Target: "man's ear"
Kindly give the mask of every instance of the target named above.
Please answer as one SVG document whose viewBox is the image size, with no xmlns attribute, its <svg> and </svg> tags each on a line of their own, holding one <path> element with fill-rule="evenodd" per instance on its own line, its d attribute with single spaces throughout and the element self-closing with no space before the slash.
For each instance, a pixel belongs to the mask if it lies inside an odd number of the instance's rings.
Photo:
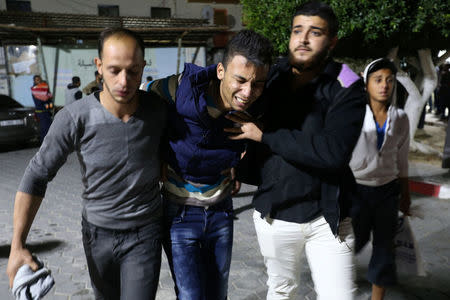
<svg viewBox="0 0 450 300">
<path fill-rule="evenodd" d="M 101 76 L 102 74 L 102 62 L 100 58 L 98 57 L 97 56 L 94 60 L 95 64 L 96 64 L 97 70 Z"/>
<path fill-rule="evenodd" d="M 225 73 L 225 69 L 224 65 L 220 62 L 221 63 L 218 63 L 216 71 L 217 73 L 217 77 L 220 81 L 221 80 L 224 78 Z"/>
</svg>

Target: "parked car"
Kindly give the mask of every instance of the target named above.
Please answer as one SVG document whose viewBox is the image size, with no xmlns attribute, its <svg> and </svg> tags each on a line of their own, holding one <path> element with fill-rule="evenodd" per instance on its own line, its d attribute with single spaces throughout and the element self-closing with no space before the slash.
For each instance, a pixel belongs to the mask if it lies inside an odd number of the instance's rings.
<svg viewBox="0 0 450 300">
<path fill-rule="evenodd" d="M 33 107 L 25 107 L 14 99 L 6 95 L 0 95 L 0 144 L 24 144 L 38 141 L 39 137 L 39 124 Z"/>
</svg>

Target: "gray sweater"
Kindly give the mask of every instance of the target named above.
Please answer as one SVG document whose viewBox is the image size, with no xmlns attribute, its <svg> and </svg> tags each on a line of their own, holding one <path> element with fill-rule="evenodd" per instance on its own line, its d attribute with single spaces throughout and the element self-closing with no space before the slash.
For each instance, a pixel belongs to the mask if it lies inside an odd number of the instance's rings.
<svg viewBox="0 0 450 300">
<path fill-rule="evenodd" d="M 65 107 L 58 112 L 42 145 L 27 167 L 19 187 L 20 191 L 44 197 L 48 182 L 52 180 L 71 152 L 76 151 L 80 165 L 82 180 L 84 187 L 82 192 L 83 204 L 82 216 L 89 222 L 100 227 L 115 229 L 128 229 L 144 225 L 160 216 L 161 201 L 158 181 L 160 173 L 160 144 L 166 128 L 166 103 L 157 95 L 139 91 L 139 108 L 126 124 L 106 110 L 97 99 L 98 93 L 87 96 Z"/>
</svg>

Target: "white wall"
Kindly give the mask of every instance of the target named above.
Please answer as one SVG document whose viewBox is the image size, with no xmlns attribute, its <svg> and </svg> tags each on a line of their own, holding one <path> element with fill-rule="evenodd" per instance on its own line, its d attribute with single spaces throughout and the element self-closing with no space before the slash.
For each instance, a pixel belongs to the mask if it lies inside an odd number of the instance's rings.
<svg viewBox="0 0 450 300">
<path fill-rule="evenodd" d="M 98 5 L 119 5 L 119 11 L 121 16 L 141 16 L 150 17 L 150 7 L 164 7 L 171 8 L 172 17 L 183 18 L 201 18 L 201 11 L 204 6 L 207 5 L 217 9 L 227 9 L 228 15 L 232 15 L 235 20 L 235 25 L 230 30 L 235 31 L 242 29 L 242 25 L 241 21 L 242 15 L 242 9 L 240 4 L 189 3 L 185 0 L 31 0 L 31 7 L 33 12 L 71 13 L 76 14 L 85 14 L 98 15 Z M 0 9 L 6 10 L 6 0 L 0 0 Z"/>
<path fill-rule="evenodd" d="M 227 9 L 228 15 L 233 15 L 236 23 L 230 30 L 236 31 L 242 29 L 241 18 L 241 4 L 221 4 L 189 3 L 185 0 L 31 0 L 31 7 L 33 12 L 68 13 L 98 15 L 97 5 L 119 5 L 120 16 L 150 16 L 150 7 L 169 7 L 173 17 L 182 18 L 201 18 L 201 9 L 207 5 L 219 9 Z M 53 90 L 54 82 L 56 48 L 43 46 L 44 58 L 48 76 L 48 83 L 55 97 L 56 104 L 61 106 L 64 102 L 64 87 L 69 83 L 72 76 L 80 76 L 83 86 L 92 80 L 95 68 L 91 63 L 93 58 L 97 55 L 97 49 L 67 49 L 59 48 L 59 57 L 56 80 L 56 91 Z M 144 70 L 143 81 L 149 74 L 155 79 L 167 76 L 176 73 L 177 57 L 177 48 L 154 48 L 145 50 L 145 58 L 148 63 Z M 32 84 L 32 74 L 24 74 L 17 76 L 9 76 L 11 89 L 11 96 L 26 105 L 33 105 L 29 89 Z M 191 62 L 196 48 L 182 48 L 180 66 L 180 72 L 182 71 L 184 62 Z M 202 66 L 206 65 L 206 57 L 205 48 L 201 47 L 195 63 Z M 6 0 L 0 0 L 0 10 L 6 10 Z M 40 62 L 41 70 L 43 74 L 42 62 Z M 84 61 L 79 64 L 79 60 Z"/>
</svg>

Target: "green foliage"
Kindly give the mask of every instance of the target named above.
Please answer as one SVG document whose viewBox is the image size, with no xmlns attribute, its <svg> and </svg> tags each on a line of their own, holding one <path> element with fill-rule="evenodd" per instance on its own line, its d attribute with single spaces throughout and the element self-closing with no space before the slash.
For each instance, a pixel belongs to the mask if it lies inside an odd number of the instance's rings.
<svg viewBox="0 0 450 300">
<path fill-rule="evenodd" d="M 292 1 L 280 0 L 274 0 L 270 1 L 262 0 L 241 0 L 243 7 L 243 22 L 250 28 L 262 34 L 271 40 L 277 53 L 286 53 L 290 32 L 291 18 L 292 12 L 297 5 L 303 1 L 296 0 Z"/>
<path fill-rule="evenodd" d="M 325 0 L 334 10 L 340 22 L 340 29 L 338 35 L 341 40 L 336 50 L 338 55 L 361 57 L 384 54 L 392 47 L 399 46 L 401 51 L 414 51 L 421 48 L 430 48 L 434 50 L 450 48 L 450 10 L 449 0 Z M 241 0 L 243 7 L 243 19 L 246 26 L 268 37 L 273 43 L 276 50 L 281 54 L 286 53 L 290 31 L 291 19 L 295 8 L 298 4 L 306 2 L 305 0 Z"/>
</svg>

